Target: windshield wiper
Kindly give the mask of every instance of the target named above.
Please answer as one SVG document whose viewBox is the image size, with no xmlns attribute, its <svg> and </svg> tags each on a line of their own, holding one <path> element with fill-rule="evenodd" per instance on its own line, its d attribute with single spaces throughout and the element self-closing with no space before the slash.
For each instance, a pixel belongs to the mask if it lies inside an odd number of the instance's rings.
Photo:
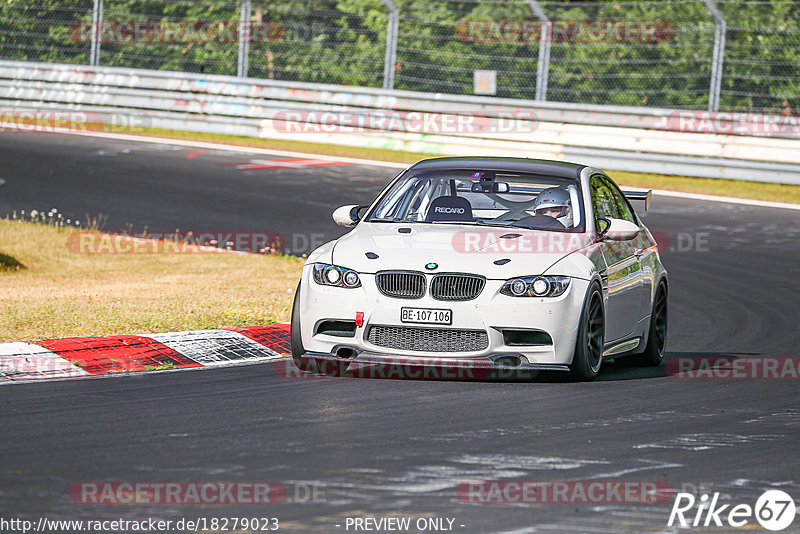
<svg viewBox="0 0 800 534">
<path fill-rule="evenodd" d="M 408 220 L 397 220 L 393 218 L 374 218 L 367 221 L 368 222 L 393 223 L 402 224 L 414 224 L 422 221 Z"/>
<path fill-rule="evenodd" d="M 512 224 L 497 223 L 481 222 L 476 222 L 477 225 L 484 226 L 496 227 L 509 228 L 515 226 Z"/>
</svg>

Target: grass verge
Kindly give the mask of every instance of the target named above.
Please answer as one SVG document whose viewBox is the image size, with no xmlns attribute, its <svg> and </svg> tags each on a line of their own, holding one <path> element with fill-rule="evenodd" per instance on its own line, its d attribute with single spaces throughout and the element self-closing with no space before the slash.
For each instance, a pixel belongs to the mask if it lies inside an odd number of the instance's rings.
<svg viewBox="0 0 800 534">
<path fill-rule="evenodd" d="M 673 191 L 800 204 L 800 186 L 749 181 L 708 178 L 700 178 L 619 171 L 608 171 L 609 175 L 620 185 L 669 190 Z M 254 138 L 219 134 L 211 134 L 159 129 L 144 129 L 130 134 L 175 139 L 222 143 L 232 145 L 318 154 L 332 156 L 358 158 L 409 164 L 435 155 L 397 151 L 383 149 L 350 147 L 328 144 L 322 144 Z"/>
<path fill-rule="evenodd" d="M 64 337 L 132 334 L 268 324 L 289 321 L 294 290 L 300 277 L 303 260 L 290 256 L 220 253 L 80 254 L 69 251 L 67 244 L 70 235 L 78 230 L 0 219 L 0 265 L 10 266 L 0 269 L 0 295 L 4 295 L 0 325 L 0 342 L 37 340 Z"/>
</svg>

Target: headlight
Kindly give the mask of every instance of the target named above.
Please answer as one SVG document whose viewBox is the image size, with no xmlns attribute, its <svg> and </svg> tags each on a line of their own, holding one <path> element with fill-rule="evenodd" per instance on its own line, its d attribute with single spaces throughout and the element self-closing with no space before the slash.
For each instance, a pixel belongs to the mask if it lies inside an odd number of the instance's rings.
<svg viewBox="0 0 800 534">
<path fill-rule="evenodd" d="M 349 270 L 344 273 L 343 279 L 345 286 L 350 287 L 358 287 L 360 284 L 360 280 L 356 272 L 351 270 Z"/>
<path fill-rule="evenodd" d="M 338 268 L 331 266 L 324 268 L 324 277 L 326 282 L 331 285 L 338 285 L 342 277 L 341 273 Z"/>
<path fill-rule="evenodd" d="M 550 288 L 550 284 L 548 280 L 542 277 L 539 277 L 534 279 L 530 286 L 533 292 L 537 296 L 544 296 L 548 292 Z"/>
<path fill-rule="evenodd" d="M 501 294 L 517 297 L 556 297 L 562 295 L 567 289 L 571 278 L 564 276 L 531 276 L 529 277 L 519 277 L 505 282 L 500 291 Z"/>
<path fill-rule="evenodd" d="M 313 264 L 313 278 L 316 283 L 329 286 L 355 288 L 361 286 L 358 274 L 353 270 L 337 266 L 325 264 Z"/>
<path fill-rule="evenodd" d="M 507 284 L 511 292 L 515 296 L 523 296 L 527 292 L 528 288 L 528 284 L 522 279 L 516 279 Z"/>
</svg>

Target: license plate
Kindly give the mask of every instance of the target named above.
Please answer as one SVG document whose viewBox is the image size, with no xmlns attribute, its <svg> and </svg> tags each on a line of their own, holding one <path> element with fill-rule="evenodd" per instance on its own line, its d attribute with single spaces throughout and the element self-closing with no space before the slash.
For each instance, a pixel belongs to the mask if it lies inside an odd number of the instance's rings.
<svg viewBox="0 0 800 534">
<path fill-rule="evenodd" d="M 428 324 L 443 324 L 448 325 L 452 324 L 452 310 L 448 309 L 437 309 L 415 308 L 403 307 L 401 310 L 401 322 L 407 323 Z"/>
</svg>

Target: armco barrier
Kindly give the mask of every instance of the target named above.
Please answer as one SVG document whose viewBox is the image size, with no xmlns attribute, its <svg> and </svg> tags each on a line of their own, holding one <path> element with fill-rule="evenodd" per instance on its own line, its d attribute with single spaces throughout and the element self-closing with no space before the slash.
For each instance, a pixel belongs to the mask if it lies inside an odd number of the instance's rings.
<svg viewBox="0 0 800 534">
<path fill-rule="evenodd" d="M 800 126 L 749 135 L 739 133 L 731 126 L 732 116 L 716 115 L 716 128 L 727 133 L 703 133 L 680 130 L 679 113 L 694 113 L 667 109 L 590 106 L 349 87 L 118 68 L 0 61 L 0 111 L 39 110 L 78 110 L 99 114 L 105 121 L 150 127 L 411 151 L 439 155 L 481 154 L 575 160 L 608 169 L 800 184 Z M 337 128 L 326 122 L 324 113 L 338 117 L 361 117 L 384 113 L 446 114 L 479 122 L 480 128 L 446 131 L 412 131 L 401 121 L 391 122 L 391 127 Z M 764 125 L 787 121 L 785 117 L 758 116 Z"/>
</svg>

